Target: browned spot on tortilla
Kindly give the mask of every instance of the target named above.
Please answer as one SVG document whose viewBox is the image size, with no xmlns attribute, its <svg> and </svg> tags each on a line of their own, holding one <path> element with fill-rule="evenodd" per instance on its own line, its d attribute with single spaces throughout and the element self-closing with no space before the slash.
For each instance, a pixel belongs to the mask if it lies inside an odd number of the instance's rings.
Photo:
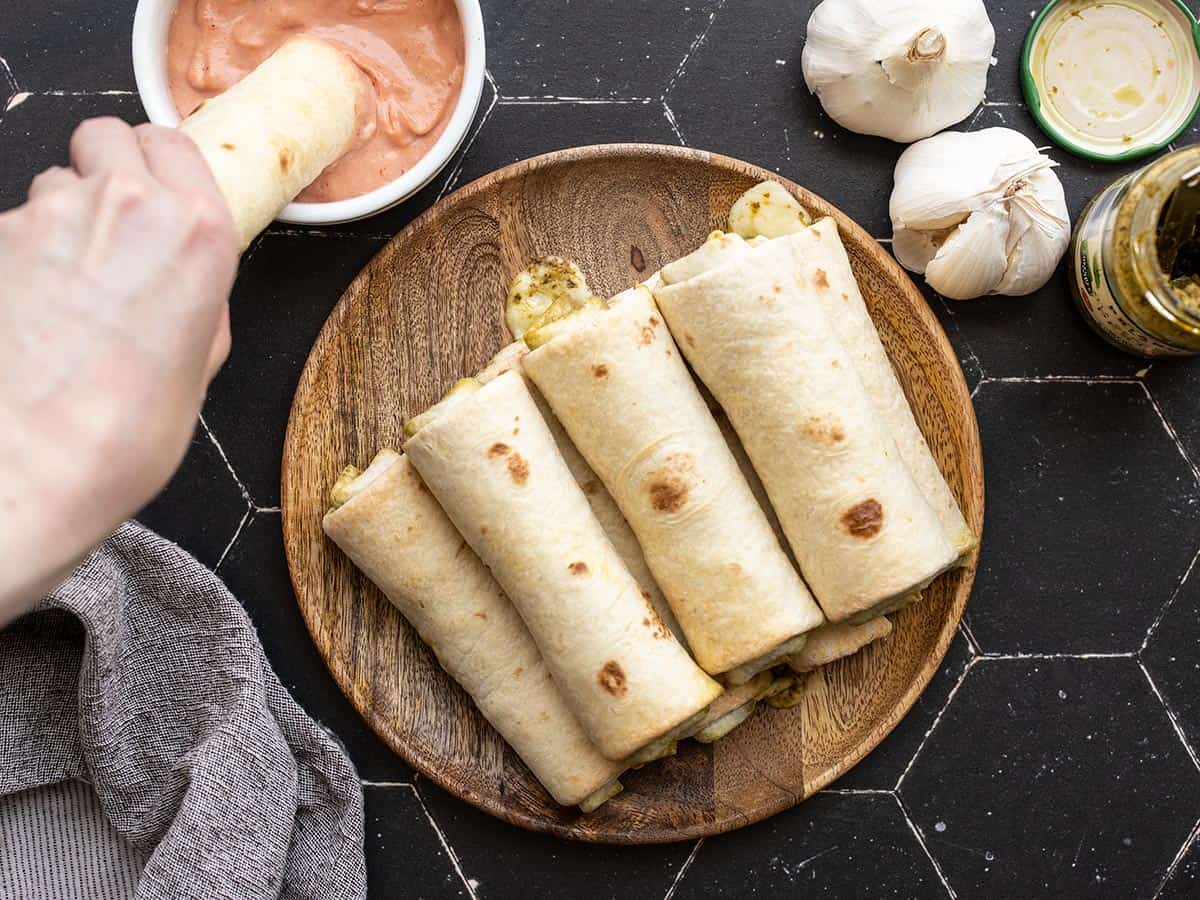
<svg viewBox="0 0 1200 900">
<path fill-rule="evenodd" d="M 695 348 L 696 344 L 694 337 L 689 333 L 685 333 L 684 338 L 686 342 L 689 346 Z"/>
<path fill-rule="evenodd" d="M 595 378 L 606 378 L 609 372 L 607 365 L 603 364 L 599 364 L 592 367 L 592 372 Z"/>
<path fill-rule="evenodd" d="M 507 444 L 500 442 L 495 442 L 488 450 L 487 454 L 489 459 L 494 459 L 505 456 L 509 453 L 511 448 Z"/>
<path fill-rule="evenodd" d="M 478 618 L 482 620 L 487 620 L 488 617 L 486 612 L 482 611 L 474 612 L 474 617 Z"/>
<path fill-rule="evenodd" d="M 517 436 L 519 433 L 519 428 L 515 428 L 511 431 L 513 436 Z"/>
<path fill-rule="evenodd" d="M 595 494 L 599 488 L 597 481 L 593 479 L 594 480 L 589 480 L 582 485 L 582 489 L 585 494 L 586 495 L 590 496 Z"/>
<path fill-rule="evenodd" d="M 608 660 L 598 672 L 597 679 L 599 684 L 606 692 L 615 697 L 623 697 L 628 691 L 625 674 L 619 663 L 614 660 Z"/>
<path fill-rule="evenodd" d="M 841 295 L 841 299 L 844 301 L 848 301 L 849 297 L 847 292 L 842 292 Z"/>
<path fill-rule="evenodd" d="M 524 671 L 524 666 L 517 666 L 513 671 L 513 677 L 519 677 Z"/>
<path fill-rule="evenodd" d="M 651 317 L 650 323 L 640 327 L 640 330 L 638 342 L 640 346 L 647 346 L 654 342 L 656 338 L 654 330 L 654 324 L 657 324 L 657 320 Z"/>
<path fill-rule="evenodd" d="M 657 317 L 653 316 L 650 316 L 648 321 L 651 326 L 656 327 L 659 325 L 659 321 Z"/>
<path fill-rule="evenodd" d="M 883 510 L 881 504 L 873 497 L 857 504 L 842 515 L 841 522 L 846 529 L 852 536 L 864 539 L 871 538 L 878 534 L 882 527 L 883 521 Z"/>
<path fill-rule="evenodd" d="M 234 151 L 236 148 L 234 144 L 226 142 L 221 144 L 222 148 L 228 151 Z"/>
<path fill-rule="evenodd" d="M 676 453 L 668 456 L 661 465 L 650 474 L 647 487 L 653 509 L 663 512 L 676 512 L 686 504 L 689 493 L 689 484 L 685 476 L 693 470 L 694 464 L 692 457 L 686 453 Z"/>
<path fill-rule="evenodd" d="M 588 574 L 589 568 L 585 562 L 581 561 L 576 561 L 569 564 L 568 568 L 572 575 L 580 576 Z"/>
<path fill-rule="evenodd" d="M 829 288 L 829 283 L 826 272 L 822 269 L 818 268 L 815 272 L 814 277 L 814 283 L 818 288 L 825 289 Z"/>
<path fill-rule="evenodd" d="M 294 156 L 290 148 L 284 148 L 279 151 L 278 156 L 280 171 L 283 175 L 289 172 L 294 160 Z"/>
<path fill-rule="evenodd" d="M 480 530 L 481 535 L 485 536 L 487 535 L 489 530 L 487 526 L 482 526 L 481 525 Z"/>
<path fill-rule="evenodd" d="M 640 248 L 635 245 L 631 245 L 630 258 L 632 267 L 639 273 L 644 272 L 646 265 L 643 253 Z"/>
<path fill-rule="evenodd" d="M 836 369 L 840 368 L 840 364 L 838 360 L 837 361 L 836 359 L 831 361 L 831 367 Z"/>
<path fill-rule="evenodd" d="M 507 466 L 510 476 L 515 483 L 519 485 L 524 484 L 527 480 L 529 475 L 530 469 L 528 462 L 518 453 L 514 453 L 509 457 Z"/>
<path fill-rule="evenodd" d="M 670 631 L 665 624 L 653 604 L 650 594 L 642 588 L 640 592 L 646 607 L 647 617 L 643 619 L 643 625 L 652 629 L 652 636 L 657 639 L 664 639 L 672 636 Z"/>
<path fill-rule="evenodd" d="M 772 287 L 773 293 L 778 294 L 782 292 L 782 286 L 776 282 Z"/>
<path fill-rule="evenodd" d="M 802 421 L 800 428 L 802 434 L 817 442 L 839 443 L 845 440 L 845 433 L 839 422 L 832 416 L 827 417 L 821 416 L 809 416 Z"/>
</svg>

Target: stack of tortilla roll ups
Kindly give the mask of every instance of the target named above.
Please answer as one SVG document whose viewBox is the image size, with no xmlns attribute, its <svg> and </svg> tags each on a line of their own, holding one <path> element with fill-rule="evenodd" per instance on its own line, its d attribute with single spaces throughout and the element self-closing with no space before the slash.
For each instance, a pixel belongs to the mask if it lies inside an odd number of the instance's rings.
<svg viewBox="0 0 1200 900">
<path fill-rule="evenodd" d="M 537 259 L 513 278 L 504 315 L 514 338 L 483 370 L 459 382 L 439 403 L 405 423 L 404 454 L 384 449 L 363 473 L 350 467 L 336 485 L 324 530 L 394 603 L 556 801 L 591 811 L 620 790 L 619 774 L 673 753 L 679 740 L 717 741 L 746 721 L 760 704 L 789 707 L 804 698 L 804 676 L 891 634 L 890 612 L 916 601 L 933 578 L 964 560 L 977 543 L 924 440 L 863 301 L 833 221 L 814 221 L 782 186 L 768 182 L 751 189 L 732 207 L 729 233 L 715 233 L 700 247 L 641 284 L 607 299 L 593 295 L 579 266 L 559 256 Z"/>
</svg>

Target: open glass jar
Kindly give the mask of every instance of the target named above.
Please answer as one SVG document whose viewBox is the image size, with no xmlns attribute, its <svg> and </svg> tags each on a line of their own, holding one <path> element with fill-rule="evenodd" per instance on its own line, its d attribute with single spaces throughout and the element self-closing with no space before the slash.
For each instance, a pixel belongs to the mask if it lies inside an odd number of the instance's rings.
<svg viewBox="0 0 1200 900">
<path fill-rule="evenodd" d="M 1180 207 L 1194 200 L 1200 210 L 1200 145 L 1171 152 L 1144 168 L 1115 181 L 1094 198 L 1081 214 L 1071 244 L 1073 293 L 1084 317 L 1103 338 L 1126 352 L 1145 357 L 1187 356 L 1200 354 L 1200 271 L 1183 274 L 1164 265 L 1159 251 L 1186 253 L 1200 241 L 1195 216 L 1180 215 Z"/>
</svg>

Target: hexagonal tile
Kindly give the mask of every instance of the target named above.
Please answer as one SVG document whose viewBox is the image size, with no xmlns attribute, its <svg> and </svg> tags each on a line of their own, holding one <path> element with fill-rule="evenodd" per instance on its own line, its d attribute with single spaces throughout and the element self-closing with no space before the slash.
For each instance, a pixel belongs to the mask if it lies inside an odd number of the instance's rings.
<svg viewBox="0 0 1200 900">
<path fill-rule="evenodd" d="M 136 0 L 112 0 L 99 4 L 86 3 L 79 0 L 51 4 L 39 3 L 34 0 L 5 0 L 4 27 L 0 34 L 0 51 L 25 91 L 70 90 L 75 91 L 134 90 L 130 37 Z"/>
<path fill-rule="evenodd" d="M 1165 598 L 1170 596 L 1200 543 L 1200 492 L 1192 472 L 1138 383 L 984 382 L 975 399 L 984 448 L 988 488 L 988 523 L 969 614 L 973 633 L 985 652 L 1130 652 L 1138 648 Z"/>
<path fill-rule="evenodd" d="M 672 896 L 679 899 L 745 896 L 748 889 L 763 897 L 875 897 L 944 898 L 946 894 L 934 868 L 905 819 L 895 798 L 888 794 L 864 795 L 821 793 L 768 821 L 705 841 Z"/>
<path fill-rule="evenodd" d="M 687 145 L 728 154 L 771 169 L 808 187 L 840 207 L 876 237 L 891 235 L 887 207 L 893 166 L 903 147 L 891 141 L 851 133 L 832 122 L 805 86 L 801 70 L 802 38 L 813 4 L 809 3 L 780 3 L 769 0 L 744 0 L 725 4 L 718 13 L 704 43 L 696 49 L 666 99 Z"/>
<path fill-rule="evenodd" d="M 1200 360 L 1156 360 L 1147 375 L 1146 380 L 1151 393 L 1184 446 L 1194 464 L 1200 464 L 1200 400 Z M 1149 365 L 1146 361 L 1142 361 L 1143 366 Z"/>
<path fill-rule="evenodd" d="M 342 694 L 329 673 L 306 628 L 293 593 L 284 555 L 280 515 L 259 513 L 247 524 L 217 572 L 247 611 L 256 628 L 266 654 L 283 685 L 312 717 L 339 739 L 346 748 L 361 778 L 378 782 L 411 782 L 413 771 L 376 736 Z"/>
<path fill-rule="evenodd" d="M 691 844 L 622 847 L 582 844 L 526 832 L 467 805 L 423 779 L 418 779 L 418 790 L 457 855 L 464 875 L 471 881 L 479 900 L 522 898 L 567 898 L 578 900 L 625 897 L 662 897 L 690 852 Z"/>
<path fill-rule="evenodd" d="M 146 120 L 138 98 L 124 95 L 62 96 L 32 95 L 6 112 L 0 120 L 0 158 L 5 162 L 0 168 L 0 211 L 24 202 L 30 182 L 35 175 L 53 164 L 63 164 L 67 161 L 69 140 L 76 126 L 85 118 L 113 115 L 134 123 Z"/>
<path fill-rule="evenodd" d="M 501 101 L 496 106 L 464 159 L 461 171 L 453 187 L 458 187 L 504 166 L 546 152 L 580 144 L 632 141 L 666 143 L 677 143 L 662 105 L 657 102 L 611 102 L 576 104 L 548 102 L 510 103 Z"/>
<path fill-rule="evenodd" d="M 955 637 L 941 665 L 928 686 L 911 709 L 895 728 L 865 759 L 834 783 L 833 789 L 890 789 L 895 786 L 902 773 L 916 753 L 927 732 L 946 703 L 951 691 L 960 680 L 972 656 L 968 642 L 960 631 Z"/>
<path fill-rule="evenodd" d="M 1163 613 L 1163 617 L 1154 630 L 1142 655 L 1142 661 L 1194 751 L 1200 751 L 1200 654 L 1196 653 L 1200 645 L 1200 566 L 1196 566 L 1177 595 Z"/>
<path fill-rule="evenodd" d="M 1046 660 L 983 660 L 975 665 L 902 783 L 900 794 L 955 891 L 963 897 L 1140 897 L 1152 894 L 1193 825 L 1200 802 L 1200 777 L 1135 661 L 1128 659 L 1060 659 Z"/>
<path fill-rule="evenodd" d="M 200 425 L 195 432 L 187 455 L 177 472 L 159 496 L 135 516 L 140 522 L 178 544 L 207 566 L 215 566 L 247 514 L 249 505 L 207 432 Z M 204 510 L 202 515 L 195 514 L 197 509 Z"/>
<path fill-rule="evenodd" d="M 468 897 L 469 893 L 452 857 L 414 789 L 410 786 L 368 787 L 364 789 L 365 813 L 365 841 L 369 895 L 373 897 L 406 897 L 434 900 Z"/>
<path fill-rule="evenodd" d="M 504 0 L 484 0 L 484 18 L 488 41 L 489 65 L 504 96 L 607 97 L 659 97 L 680 62 L 707 25 L 716 0 L 665 0 L 661 2 L 632 4 L 611 0 L 533 0 L 517 3 Z"/>
<path fill-rule="evenodd" d="M 310 348 L 324 322 L 350 282 L 383 244 L 378 238 L 315 234 L 296 235 L 266 234 L 243 260 L 231 298 L 232 354 L 210 388 L 204 415 L 257 506 L 278 507 L 283 441 L 294 391 Z"/>
</svg>

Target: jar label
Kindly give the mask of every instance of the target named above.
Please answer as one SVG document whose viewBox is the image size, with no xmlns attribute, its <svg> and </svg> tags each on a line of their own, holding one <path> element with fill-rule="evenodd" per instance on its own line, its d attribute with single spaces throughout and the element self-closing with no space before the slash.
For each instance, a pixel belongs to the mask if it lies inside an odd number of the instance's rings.
<svg viewBox="0 0 1200 900">
<path fill-rule="evenodd" d="M 1136 355 L 1148 357 L 1189 356 L 1195 353 L 1170 344 L 1145 331 L 1121 306 L 1106 273 L 1104 254 L 1109 249 L 1106 231 L 1127 178 L 1123 178 L 1108 187 L 1095 198 L 1080 222 L 1071 247 L 1076 299 L 1085 317 L 1102 335 L 1119 348 Z"/>
</svg>

